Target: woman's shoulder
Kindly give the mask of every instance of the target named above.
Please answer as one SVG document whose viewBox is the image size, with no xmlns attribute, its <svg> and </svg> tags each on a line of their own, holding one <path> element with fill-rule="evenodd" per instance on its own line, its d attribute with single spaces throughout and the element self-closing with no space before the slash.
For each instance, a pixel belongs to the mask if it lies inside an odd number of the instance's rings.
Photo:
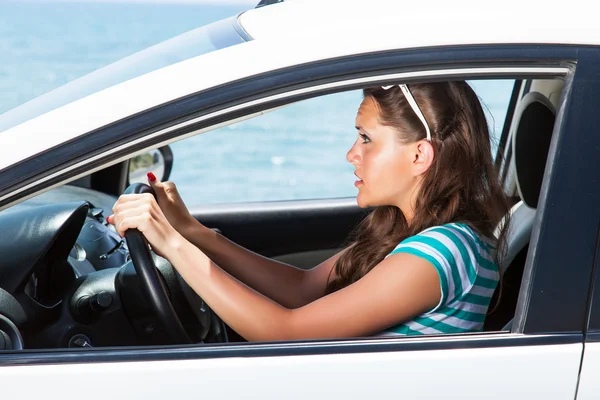
<svg viewBox="0 0 600 400">
<path fill-rule="evenodd" d="M 399 243 L 390 253 L 390 255 L 404 248 L 417 248 L 423 251 L 441 253 L 461 253 L 465 251 L 479 253 L 487 257 L 492 257 L 494 249 L 494 244 L 466 223 L 453 222 L 449 223 L 430 227 L 413 236 L 408 237 Z"/>
</svg>

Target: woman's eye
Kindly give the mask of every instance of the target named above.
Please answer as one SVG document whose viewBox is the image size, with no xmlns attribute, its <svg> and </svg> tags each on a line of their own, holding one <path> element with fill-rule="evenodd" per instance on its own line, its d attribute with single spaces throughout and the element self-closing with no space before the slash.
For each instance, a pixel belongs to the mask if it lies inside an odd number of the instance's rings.
<svg viewBox="0 0 600 400">
<path fill-rule="evenodd" d="M 363 141 L 363 143 L 367 143 L 370 142 L 370 138 L 366 135 L 361 133 L 359 135 Z"/>
</svg>

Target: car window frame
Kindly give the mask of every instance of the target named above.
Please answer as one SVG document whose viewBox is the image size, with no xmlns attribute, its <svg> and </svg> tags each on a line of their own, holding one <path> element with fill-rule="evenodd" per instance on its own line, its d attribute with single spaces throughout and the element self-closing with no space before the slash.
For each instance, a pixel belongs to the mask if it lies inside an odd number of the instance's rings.
<svg viewBox="0 0 600 400">
<path fill-rule="evenodd" d="M 501 182 L 504 183 L 507 174 L 509 170 L 512 150 L 512 144 L 509 140 L 512 122 L 515 110 L 519 101 L 523 95 L 524 79 L 515 80 L 512 91 L 503 125 L 502 132 L 499 139 L 498 147 L 495 154 L 494 163 L 497 171 L 499 171 L 499 177 Z"/>
<path fill-rule="evenodd" d="M 176 122 L 187 124 L 185 128 L 172 123 L 161 131 L 156 129 L 130 133 L 127 138 L 136 137 L 139 141 L 122 149 L 123 142 L 112 143 L 111 148 L 102 149 L 103 156 L 86 165 L 84 172 L 76 168 L 61 173 L 43 181 L 31 191 L 20 196 L 26 197 L 41 190 L 126 159 L 123 150 L 129 158 L 133 153 L 164 145 L 172 141 L 263 112 L 269 109 L 310 97 L 364 86 L 367 80 L 371 84 L 387 84 L 401 79 L 407 83 L 436 79 L 472 79 L 477 70 L 481 72 L 481 76 L 500 78 L 505 77 L 513 79 L 544 76 L 563 76 L 557 70 L 564 71 L 567 81 L 555 127 L 550 164 L 554 167 L 557 144 L 570 136 L 560 133 L 566 128 L 576 125 L 576 119 L 567 110 L 574 106 L 569 101 L 572 91 L 584 84 L 585 74 L 579 73 L 579 65 L 565 63 L 565 59 L 577 61 L 576 49 L 568 48 L 563 55 L 559 50 L 554 61 L 549 61 L 544 53 L 544 63 L 537 60 L 528 49 L 510 47 L 504 49 L 484 67 L 474 67 L 469 63 L 455 61 L 465 56 L 465 49 L 454 49 L 456 54 L 434 68 L 426 69 L 416 56 L 411 63 L 403 66 L 406 71 L 390 75 L 388 64 L 386 74 L 381 71 L 359 71 L 360 79 L 351 74 L 338 76 L 329 83 L 318 81 L 309 86 L 303 78 L 304 72 L 295 77 L 298 83 L 284 88 L 275 84 L 270 91 L 262 90 L 261 95 L 247 96 L 241 101 L 233 101 L 228 108 L 212 106 L 195 113 L 202 118 L 200 124 L 191 119 Z M 377 339 L 369 338 L 322 341 L 305 341 L 264 344 L 232 344 L 230 349 L 219 346 L 204 345 L 184 346 L 169 346 L 158 349 L 135 348 L 95 350 L 86 355 L 90 361 L 122 360 L 135 356 L 144 359 L 177 359 L 188 353 L 190 357 L 220 357 L 224 356 L 324 354 L 335 352 L 402 351 L 438 348 L 475 348 L 511 345 L 526 345 L 580 343 L 582 339 L 582 329 L 551 331 L 545 330 L 528 321 L 529 315 L 545 308 L 536 299 L 537 291 L 542 290 L 544 285 L 550 286 L 549 278 L 560 266 L 550 263 L 551 267 L 537 268 L 541 258 L 534 256 L 542 250 L 552 249 L 547 232 L 540 226 L 549 211 L 543 208 L 543 200 L 541 210 L 536 221 L 536 236 L 532 238 L 532 248 L 539 251 L 530 251 L 526 267 L 528 273 L 519 301 L 517 323 L 511 333 L 501 332 L 437 336 Z M 511 61 L 516 67 L 505 61 L 505 57 L 514 59 L 516 53 L 530 62 L 530 67 L 523 67 L 528 63 Z M 550 182 L 556 172 L 555 167 L 546 170 L 545 182 Z M 580 300 L 588 294 L 574 292 L 569 295 Z M 409 52 L 400 58 L 405 61 L 415 55 Z M 446 74 L 449 64 L 457 74 Z M 544 282 L 532 289 L 541 276 Z M 548 196 L 548 183 L 543 188 Z M 479 46 L 471 51 L 482 51 Z M 548 68 L 547 74 L 539 72 Z M 87 141 L 83 136 L 78 142 Z M 570 309 L 563 309 L 565 316 Z M 45 175 L 37 173 L 38 179 Z M 133 121 L 122 121 L 127 125 Z M 490 54 L 489 48 L 484 54 Z M 8 203 L 5 197 L 3 205 Z"/>
<path fill-rule="evenodd" d="M 182 134 L 181 131 L 198 130 L 224 122 L 231 118 L 243 118 L 254 111 L 259 112 L 286 104 L 285 96 L 296 95 L 295 102 L 312 96 L 305 89 L 319 84 L 330 85 L 329 89 L 323 89 L 323 95 L 345 89 L 332 83 L 364 77 L 366 73 L 384 77 L 391 74 L 398 76 L 419 69 L 414 75 L 423 77 L 431 74 L 431 70 L 480 68 L 483 59 L 490 66 L 544 67 L 544 65 L 564 68 L 563 59 L 576 59 L 576 52 L 565 46 L 555 46 L 565 50 L 563 58 L 545 55 L 541 62 L 533 55 L 541 48 L 534 46 L 450 46 L 438 49 L 421 49 L 370 53 L 305 64 L 261 74 L 202 91 L 137 114 L 82 135 L 53 148 L 0 170 L 0 210 L 14 197 L 31 192 L 32 183 L 39 184 L 41 179 L 55 184 L 55 176 L 74 169 L 91 162 L 101 166 L 106 164 L 107 159 L 122 156 L 119 161 L 125 161 L 133 155 L 138 154 L 157 144 L 167 144 Z M 522 58 L 530 61 L 508 62 L 501 57 L 510 52 L 517 59 Z M 373 85 L 391 83 L 383 77 L 380 81 L 372 81 Z M 361 87 L 351 83 L 349 89 Z M 37 163 L 27 163 L 35 158 Z"/>
</svg>

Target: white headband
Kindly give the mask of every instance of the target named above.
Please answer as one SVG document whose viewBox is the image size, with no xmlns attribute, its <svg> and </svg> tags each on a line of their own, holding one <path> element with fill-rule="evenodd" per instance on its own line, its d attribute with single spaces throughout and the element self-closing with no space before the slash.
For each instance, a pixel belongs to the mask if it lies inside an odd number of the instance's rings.
<svg viewBox="0 0 600 400">
<path fill-rule="evenodd" d="M 423 113 L 422 112 L 412 94 L 406 84 L 399 84 L 399 86 L 412 109 L 419 119 L 420 119 L 426 130 L 426 135 L 427 140 L 431 142 L 431 132 Z M 388 86 L 382 86 L 382 89 L 387 90 L 396 85 L 390 85 Z"/>
</svg>

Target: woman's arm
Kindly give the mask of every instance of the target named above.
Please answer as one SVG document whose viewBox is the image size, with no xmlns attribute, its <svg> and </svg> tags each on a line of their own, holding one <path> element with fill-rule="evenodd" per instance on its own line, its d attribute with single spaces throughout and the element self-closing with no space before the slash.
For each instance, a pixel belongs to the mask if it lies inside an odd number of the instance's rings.
<svg viewBox="0 0 600 400">
<path fill-rule="evenodd" d="M 229 326 L 248 341 L 292 340 L 297 339 L 359 337 L 373 334 L 425 312 L 438 304 L 441 296 L 439 277 L 434 267 L 423 259 L 407 253 L 396 254 L 384 260 L 360 280 L 349 286 L 297 309 L 286 308 L 261 295 L 228 274 L 217 266 L 197 248 L 182 238 L 175 241 L 167 256 L 186 281 Z"/>
<path fill-rule="evenodd" d="M 190 242 L 196 246 L 220 267 L 244 283 L 261 293 L 286 307 L 296 308 L 306 304 L 324 295 L 328 276 L 335 262 L 340 255 L 339 253 L 310 270 L 303 270 L 287 264 L 264 257 L 234 243 L 223 236 L 201 224 L 192 217 L 179 194 L 175 184 L 171 182 L 161 182 L 152 174 L 148 174 L 149 182 L 156 194 L 158 203 L 163 213 L 171 225 Z"/>
<path fill-rule="evenodd" d="M 198 223 L 189 227 L 182 234 L 189 242 L 198 248 L 216 264 L 231 275 L 262 294 L 282 305 L 289 308 L 297 308 L 307 304 L 323 296 L 325 293 L 328 276 L 338 258 L 340 257 L 344 249 L 317 266 L 309 270 L 305 270 L 264 257 L 236 244 L 218 233 Z"/>
<path fill-rule="evenodd" d="M 360 280 L 345 288 L 296 309 L 284 307 L 247 286 L 220 268 L 172 227 L 151 195 L 126 195 L 120 197 L 109 222 L 114 222 L 118 232 L 123 235 L 127 229 L 138 228 L 156 250 L 168 258 L 186 281 L 229 326 L 248 340 L 258 341 L 273 340 L 289 340 L 307 338 L 353 337 L 372 334 L 421 314 L 439 303 L 441 296 L 439 276 L 434 266 L 424 259 L 407 253 L 395 254 L 385 259 Z"/>
</svg>

